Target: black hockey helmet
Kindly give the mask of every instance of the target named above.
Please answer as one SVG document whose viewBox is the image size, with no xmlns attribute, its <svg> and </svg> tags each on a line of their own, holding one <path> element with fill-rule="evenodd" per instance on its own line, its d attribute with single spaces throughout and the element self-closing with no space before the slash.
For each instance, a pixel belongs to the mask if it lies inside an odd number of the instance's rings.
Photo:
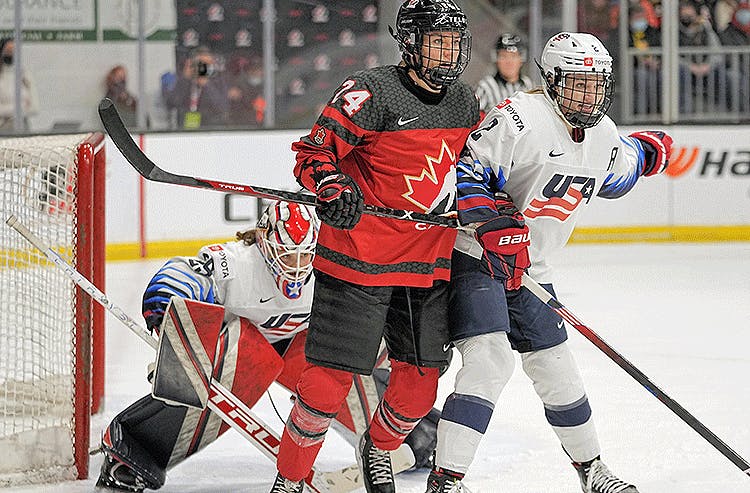
<svg viewBox="0 0 750 493">
<path fill-rule="evenodd" d="M 496 53 L 501 51 L 518 52 L 525 61 L 526 55 L 526 48 L 525 44 L 518 35 L 510 33 L 502 33 L 497 39 L 495 45 Z"/>
<path fill-rule="evenodd" d="M 466 16 L 453 0 L 407 0 L 401 6 L 398 12 L 396 22 L 396 31 L 390 30 L 397 42 L 403 58 L 407 66 L 415 71 L 417 75 L 431 87 L 438 88 L 455 82 L 467 66 L 470 59 L 471 45 L 471 35 L 468 29 Z M 450 65 L 443 63 L 430 67 L 430 61 L 437 62 L 441 59 L 431 59 L 423 55 L 422 50 L 424 35 L 428 33 L 450 31 L 460 33 L 460 47 L 457 53 L 452 57 Z"/>
</svg>

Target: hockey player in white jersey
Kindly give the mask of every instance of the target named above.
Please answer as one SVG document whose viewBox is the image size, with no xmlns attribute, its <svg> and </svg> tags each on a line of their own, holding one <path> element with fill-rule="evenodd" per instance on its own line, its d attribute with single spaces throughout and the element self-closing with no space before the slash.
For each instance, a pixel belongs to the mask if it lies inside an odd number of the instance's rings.
<svg viewBox="0 0 750 493">
<path fill-rule="evenodd" d="M 253 406 L 274 380 L 292 391 L 305 362 L 304 348 L 314 285 L 312 265 L 319 223 L 313 211 L 304 205 L 274 201 L 267 208 L 253 229 L 237 233 L 237 241 L 203 246 L 196 257 L 174 257 L 162 266 L 149 282 L 143 297 L 143 312 L 148 328 L 163 337 L 165 313 L 171 298 L 178 297 L 222 306 L 215 329 L 218 334 L 217 355 L 213 361 L 213 376 L 249 407 Z M 217 439 L 228 427 L 218 416 L 208 410 L 169 404 L 148 394 L 116 416 L 104 432 L 101 447 L 105 457 L 97 484 L 98 489 L 136 492 L 160 488 L 166 480 L 166 472 Z M 338 428 L 352 444 L 356 444 L 357 421 L 367 422 L 367 404 L 357 405 L 365 397 L 371 400 L 370 407 L 374 410 L 387 380 L 387 370 L 376 371 L 370 381 L 359 382 L 358 388 L 374 389 L 375 397 L 357 395 L 341 408 L 337 417 Z M 433 417 L 419 426 L 407 441 L 418 467 L 426 465 L 434 445 L 436 412 Z M 210 317 L 204 313 L 191 320 L 197 333 L 205 335 Z"/>
<path fill-rule="evenodd" d="M 544 87 L 527 93 L 518 93 L 491 109 L 476 131 L 471 135 L 457 167 L 459 218 L 462 224 L 476 226 L 476 235 L 460 234 L 454 251 L 451 302 L 451 336 L 464 361 L 457 375 L 454 391 L 446 400 L 438 427 L 438 441 L 434 467 L 428 479 L 428 493 L 461 492 L 461 479 L 466 475 L 501 392 L 515 368 L 512 348 L 521 354 L 522 364 L 544 406 L 545 415 L 573 463 L 585 493 L 637 493 L 636 487 L 614 476 L 600 459 L 600 447 L 582 380 L 566 341 L 567 336 L 562 319 L 521 286 L 521 277 L 527 266 L 529 275 L 553 294 L 551 267 L 547 257 L 562 248 L 570 236 L 579 213 L 598 197 L 613 199 L 628 193 L 642 176 L 656 175 L 667 167 L 672 138 L 660 131 L 645 131 L 622 137 L 607 114 L 612 94 L 612 59 L 603 45 L 593 34 L 561 33 L 547 41 L 539 64 Z M 523 489 L 523 485 L 507 486 L 509 490 Z"/>
</svg>

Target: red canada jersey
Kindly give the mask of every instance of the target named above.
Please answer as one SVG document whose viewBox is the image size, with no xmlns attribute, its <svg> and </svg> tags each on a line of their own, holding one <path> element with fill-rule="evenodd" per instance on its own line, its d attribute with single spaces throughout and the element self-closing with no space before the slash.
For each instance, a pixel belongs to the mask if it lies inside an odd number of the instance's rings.
<svg viewBox="0 0 750 493">
<path fill-rule="evenodd" d="M 363 191 L 365 204 L 426 213 L 444 213 L 454 209 L 456 188 L 455 165 L 468 136 L 479 120 L 478 103 L 470 87 L 460 80 L 445 88 L 441 94 L 432 95 L 416 88 L 403 67 L 384 66 L 356 73 L 342 84 L 324 109 L 310 133 L 291 146 L 296 153 L 295 177 L 309 190 L 315 191 L 315 170 L 338 170 L 351 176 Z M 322 223 L 314 263 L 320 271 L 352 283 L 371 286 L 394 285 L 428 287 L 436 280 L 449 280 L 451 254 L 457 231 L 447 228 L 365 214 L 353 230 L 339 230 Z"/>
</svg>

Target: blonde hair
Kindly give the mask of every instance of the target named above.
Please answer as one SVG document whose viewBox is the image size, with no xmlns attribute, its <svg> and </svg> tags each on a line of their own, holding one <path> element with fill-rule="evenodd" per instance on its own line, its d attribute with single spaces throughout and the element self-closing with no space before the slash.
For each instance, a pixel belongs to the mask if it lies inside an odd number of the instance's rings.
<svg viewBox="0 0 750 493">
<path fill-rule="evenodd" d="M 249 246 L 255 244 L 257 241 L 257 233 L 261 233 L 265 230 L 257 228 L 253 228 L 248 230 L 236 232 L 236 238 L 238 241 L 242 241 L 244 245 Z"/>
</svg>

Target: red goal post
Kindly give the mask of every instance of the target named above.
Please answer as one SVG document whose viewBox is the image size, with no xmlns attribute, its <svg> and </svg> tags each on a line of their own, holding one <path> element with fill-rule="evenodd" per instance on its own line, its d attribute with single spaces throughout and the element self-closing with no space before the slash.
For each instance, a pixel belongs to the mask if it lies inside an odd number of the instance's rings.
<svg viewBox="0 0 750 493">
<path fill-rule="evenodd" d="M 88 477 L 88 456 L 91 414 L 99 410 L 104 393 L 104 311 L 15 232 L 4 225 L 0 230 L 0 395 L 0 406 L 5 411 L 0 418 L 0 449 L 14 452 L 0 454 L 0 485 L 36 483 Z M 104 290 L 105 264 L 105 150 L 103 133 L 43 136 L 0 139 L 0 197 L 3 219 L 14 213 L 100 289 Z"/>
</svg>

